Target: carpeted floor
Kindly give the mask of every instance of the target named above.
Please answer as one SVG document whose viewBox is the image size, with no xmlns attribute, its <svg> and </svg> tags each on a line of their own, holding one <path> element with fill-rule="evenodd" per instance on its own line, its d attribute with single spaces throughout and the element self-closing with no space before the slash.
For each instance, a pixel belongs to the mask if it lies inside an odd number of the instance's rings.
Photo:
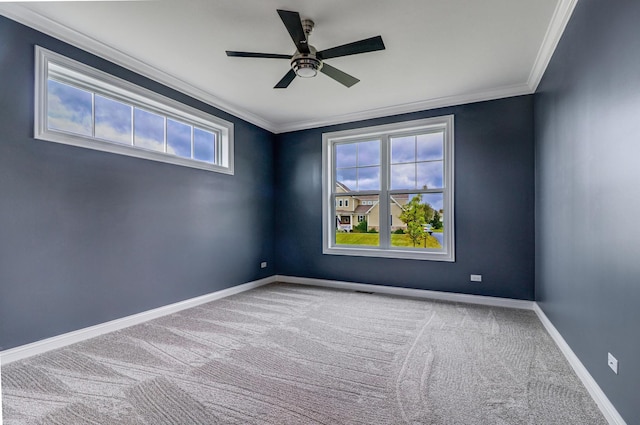
<svg viewBox="0 0 640 425">
<path fill-rule="evenodd" d="M 108 424 L 158 425 L 163 424 L 502 424 L 607 424 L 596 406 L 533 312 L 435 301 L 429 301 L 304 286 L 273 284 L 2 367 L 4 424 L 59 424 L 63 425 Z"/>
</svg>

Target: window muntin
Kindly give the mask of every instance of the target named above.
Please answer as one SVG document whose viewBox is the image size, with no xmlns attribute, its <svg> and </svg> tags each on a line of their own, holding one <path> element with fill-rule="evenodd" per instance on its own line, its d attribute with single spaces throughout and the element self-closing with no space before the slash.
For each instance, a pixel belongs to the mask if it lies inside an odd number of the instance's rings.
<svg viewBox="0 0 640 425">
<path fill-rule="evenodd" d="M 329 254 L 371 256 L 449 261 L 454 261 L 453 190 L 453 115 L 423 120 L 323 134 L 323 252 Z M 351 211 L 339 210 L 335 199 L 347 196 L 353 200 Z M 345 216 L 349 213 L 349 225 L 345 224 Z M 373 179 L 368 173 L 373 168 Z M 381 221 L 378 217 L 389 217 Z"/>
<path fill-rule="evenodd" d="M 380 140 L 371 140 L 353 143 L 341 144 L 336 145 L 336 172 L 337 180 L 343 183 L 347 186 L 356 190 L 372 190 L 379 189 L 380 185 Z"/>
<path fill-rule="evenodd" d="M 443 157 L 444 131 L 439 131 L 406 136 L 390 137 L 391 149 L 391 189 L 443 188 Z"/>
<path fill-rule="evenodd" d="M 35 138 L 159 161 L 229 174 L 233 174 L 233 124 L 213 116 L 60 55 L 36 46 L 36 93 Z"/>
</svg>

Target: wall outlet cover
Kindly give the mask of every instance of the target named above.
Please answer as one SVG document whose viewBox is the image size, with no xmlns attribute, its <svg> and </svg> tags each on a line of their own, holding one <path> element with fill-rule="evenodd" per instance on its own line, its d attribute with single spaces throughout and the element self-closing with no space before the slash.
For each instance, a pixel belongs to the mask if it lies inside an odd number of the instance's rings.
<svg viewBox="0 0 640 425">
<path fill-rule="evenodd" d="M 470 276 L 470 281 L 475 282 L 482 282 L 482 275 L 472 274 Z"/>
<path fill-rule="evenodd" d="M 608 353 L 608 364 L 615 374 L 618 374 L 618 360 L 610 353 Z"/>
</svg>

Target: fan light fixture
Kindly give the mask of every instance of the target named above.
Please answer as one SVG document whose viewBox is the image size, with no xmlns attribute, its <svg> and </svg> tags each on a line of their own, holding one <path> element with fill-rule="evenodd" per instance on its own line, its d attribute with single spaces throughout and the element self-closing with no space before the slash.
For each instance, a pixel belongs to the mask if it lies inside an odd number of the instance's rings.
<svg viewBox="0 0 640 425">
<path fill-rule="evenodd" d="M 314 56 L 300 55 L 295 55 L 291 62 L 291 65 L 295 72 L 297 76 L 304 78 L 310 78 L 315 77 L 322 66 L 322 62 Z"/>
<path fill-rule="evenodd" d="M 312 78 L 321 72 L 346 87 L 350 87 L 359 82 L 360 80 L 324 62 L 328 59 L 381 50 L 385 49 L 381 36 L 377 36 L 319 51 L 309 44 L 309 36 L 313 29 L 315 23 L 309 19 L 301 19 L 300 14 L 296 12 L 278 9 L 277 11 L 292 40 L 296 47 L 296 51 L 291 55 L 286 54 L 231 51 L 226 51 L 227 56 L 253 58 L 285 59 L 290 61 L 291 68 L 274 87 L 274 89 L 286 89 L 296 77 Z"/>
</svg>

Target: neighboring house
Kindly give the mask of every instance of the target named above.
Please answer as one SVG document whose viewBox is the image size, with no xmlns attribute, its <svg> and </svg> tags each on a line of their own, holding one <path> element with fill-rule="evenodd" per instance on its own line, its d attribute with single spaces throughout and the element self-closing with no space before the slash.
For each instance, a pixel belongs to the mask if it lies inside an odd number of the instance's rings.
<svg viewBox="0 0 640 425">
<path fill-rule="evenodd" d="M 367 195 L 363 196 L 353 195 L 347 195 L 343 196 L 336 196 L 336 229 L 344 231 L 350 231 L 361 222 L 366 221 L 368 230 L 374 229 L 379 231 L 379 198 L 375 195 Z M 400 215 L 402 211 L 402 206 L 408 202 L 409 198 L 407 194 L 403 194 L 392 197 L 391 211 L 390 218 L 392 231 L 399 229 L 406 229 L 406 224 L 400 220 Z M 351 191 L 347 186 L 340 182 L 336 182 L 336 193 L 347 193 Z"/>
</svg>

